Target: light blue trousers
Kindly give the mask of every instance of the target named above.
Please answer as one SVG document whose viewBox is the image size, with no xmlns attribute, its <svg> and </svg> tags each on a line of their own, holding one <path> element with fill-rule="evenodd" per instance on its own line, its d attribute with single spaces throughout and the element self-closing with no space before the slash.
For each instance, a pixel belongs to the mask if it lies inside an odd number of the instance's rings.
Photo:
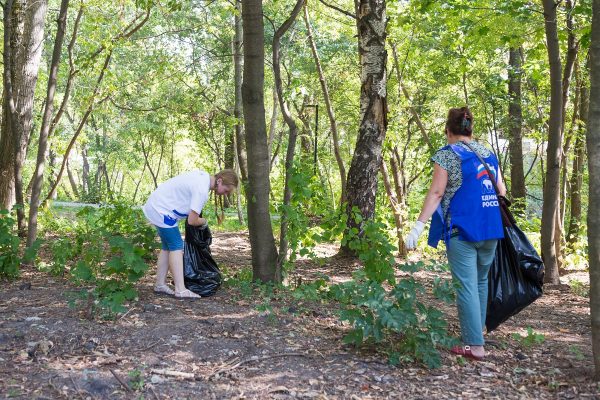
<svg viewBox="0 0 600 400">
<path fill-rule="evenodd" d="M 488 273 L 495 254 L 495 250 L 498 243 L 497 239 L 475 242 L 462 241 L 457 237 L 452 237 L 447 248 L 447 255 L 453 279 L 461 285 L 457 290 L 457 305 L 461 331 L 462 344 L 480 346 L 484 345 L 483 331 L 485 324 L 488 293 Z"/>
</svg>

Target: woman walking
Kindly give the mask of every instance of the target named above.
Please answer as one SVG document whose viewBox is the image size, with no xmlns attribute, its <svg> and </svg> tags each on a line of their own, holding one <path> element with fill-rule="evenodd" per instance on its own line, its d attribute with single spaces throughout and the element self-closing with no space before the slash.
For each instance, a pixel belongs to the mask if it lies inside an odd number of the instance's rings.
<svg viewBox="0 0 600 400">
<path fill-rule="evenodd" d="M 488 272 L 494 257 L 498 239 L 503 238 L 503 229 L 498 200 L 492 180 L 496 183 L 500 195 L 505 196 L 506 190 L 500 172 L 497 159 L 494 153 L 472 139 L 473 116 L 467 107 L 449 109 L 445 129 L 448 145 L 438 150 L 432 158 L 434 164 L 433 179 L 418 219 L 405 241 L 408 249 L 414 249 L 427 221 L 432 218 L 428 243 L 435 248 L 441 239 L 445 241 L 448 260 L 453 278 L 461 285 L 457 291 L 457 305 L 461 331 L 462 346 L 452 347 L 451 352 L 476 360 L 481 360 L 485 357 L 483 332 L 485 324 L 488 292 Z M 481 162 L 477 154 L 486 162 L 487 168 Z"/>
</svg>

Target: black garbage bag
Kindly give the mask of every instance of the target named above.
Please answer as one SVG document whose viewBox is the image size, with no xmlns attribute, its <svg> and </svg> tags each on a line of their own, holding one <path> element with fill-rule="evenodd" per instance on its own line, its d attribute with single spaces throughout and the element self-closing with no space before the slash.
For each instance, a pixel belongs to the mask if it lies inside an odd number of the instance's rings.
<svg viewBox="0 0 600 400">
<path fill-rule="evenodd" d="M 212 235 L 208 226 L 202 227 L 189 225 L 186 220 L 185 232 L 184 253 L 184 279 L 185 287 L 190 290 L 203 297 L 207 297 L 213 295 L 222 284 L 222 276 L 218 267 L 210 252 L 210 245 L 212 241 Z"/>
<path fill-rule="evenodd" d="M 488 303 L 486 321 L 486 325 L 488 332 L 493 330 L 509 318 L 519 312 L 542 295 L 543 291 L 544 265 L 542 260 L 526 236 L 516 225 L 512 216 L 505 203 L 502 211 L 504 219 L 504 239 L 499 240 L 494 261 L 491 265 L 488 280 Z"/>
</svg>

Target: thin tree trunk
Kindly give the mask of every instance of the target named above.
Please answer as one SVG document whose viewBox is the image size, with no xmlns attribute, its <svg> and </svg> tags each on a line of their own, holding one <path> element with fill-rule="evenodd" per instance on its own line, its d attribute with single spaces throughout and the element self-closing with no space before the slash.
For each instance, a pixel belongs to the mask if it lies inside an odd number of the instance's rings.
<svg viewBox="0 0 600 400">
<path fill-rule="evenodd" d="M 398 146 L 394 146 L 393 153 L 390 157 L 390 164 L 392 168 L 392 174 L 394 182 L 394 186 L 399 205 L 405 205 L 405 191 L 406 189 L 404 183 L 405 180 L 403 174 L 401 173 L 402 165 L 397 147 Z"/>
<path fill-rule="evenodd" d="M 242 205 L 241 200 L 241 185 L 236 186 L 236 205 L 239 225 L 244 225 L 245 223 Z M 235 163 L 235 170 L 238 175 L 240 174 L 239 161 L 238 163 L 239 158 L 237 152 L 237 137 L 234 135 L 233 139 L 235 143 L 234 144 L 235 158 L 236 162 Z"/>
<path fill-rule="evenodd" d="M 588 250 L 590 281 L 590 309 L 592 333 L 592 346 L 596 380 L 600 380 L 600 0 L 593 0 L 592 13 L 592 29 L 590 45 L 590 87 L 587 139 L 589 178 L 589 203 L 587 223 L 588 229 Z"/>
<path fill-rule="evenodd" d="M 242 0 L 243 39 L 244 59 L 242 91 L 243 107 L 248 157 L 248 187 L 246 192 L 248 213 L 248 223 L 252 254 L 253 279 L 262 282 L 280 281 L 282 272 L 277 269 L 277 253 L 271 224 L 269 206 L 269 156 L 268 152 L 264 102 L 264 33 L 262 0 Z"/>
<path fill-rule="evenodd" d="M 563 132 L 565 128 L 566 108 L 568 103 L 570 86 L 572 76 L 575 63 L 578 55 L 579 44 L 574 34 L 575 29 L 574 27 L 572 14 L 574 9 L 573 1 L 569 0 L 566 0 L 565 5 L 567 13 L 566 14 L 567 18 L 566 22 L 567 28 L 567 51 L 562 81 L 562 113 L 561 111 L 562 119 L 561 128 Z"/>
<path fill-rule="evenodd" d="M 417 125 L 422 135 L 423 139 L 428 146 L 431 153 L 435 151 L 428 134 L 416 109 L 412 104 L 412 100 L 408 91 L 402 82 L 402 79 L 400 67 L 397 55 L 396 47 L 395 42 L 391 45 L 394 63 L 396 73 L 400 92 L 399 97 L 403 96 L 407 99 L 408 105 L 408 109 Z"/>
<path fill-rule="evenodd" d="M 277 85 L 274 85 L 273 89 L 272 98 L 273 101 L 272 110 L 269 128 L 268 139 L 268 151 L 270 155 L 273 154 L 272 147 L 273 149 L 273 143 L 276 135 L 278 114 L 278 102 Z M 272 161 L 270 165 L 272 169 Z"/>
<path fill-rule="evenodd" d="M 508 93 L 509 95 L 509 108 L 508 112 L 509 116 L 509 153 L 511 180 L 511 184 L 510 188 L 513 201 L 515 201 L 516 210 L 522 213 L 526 207 L 526 192 L 523 160 L 522 139 L 522 126 L 523 122 L 521 100 L 521 89 L 522 65 L 521 63 L 522 47 L 517 48 L 510 48 L 509 53 Z"/>
<path fill-rule="evenodd" d="M 544 188 L 544 199 L 542 213 L 541 240 L 541 249 L 546 268 L 545 281 L 554 284 L 559 284 L 558 256 L 556 249 L 556 237 L 555 232 L 559 202 L 561 150 L 562 137 L 561 133 L 562 111 L 562 72 L 557 24 L 556 3 L 552 0 L 542 0 L 544 8 L 545 26 L 550 72 L 550 84 L 551 100 L 548 135 L 546 177 Z"/>
<path fill-rule="evenodd" d="M 575 144 L 575 153 L 573 161 L 573 166 L 571 176 L 571 198 L 570 221 L 567 238 L 568 244 L 573 245 L 577 240 L 580 232 L 582 207 L 581 206 L 581 191 L 583 187 L 583 172 L 585 160 L 585 144 L 584 135 L 587 123 L 589 102 L 589 94 L 588 89 L 584 83 L 580 83 L 581 87 L 580 92 L 580 101 L 579 118 L 577 122 L 576 131 L 577 138 Z"/>
<path fill-rule="evenodd" d="M 340 176 L 341 188 L 341 203 L 346 202 L 346 171 L 340 149 L 340 145 L 338 129 L 326 79 L 321 63 L 312 30 L 309 19 L 308 7 L 304 6 L 304 19 L 307 30 L 307 34 L 311 48 L 312 54 L 315 62 L 324 99 L 330 123 L 330 127 L 332 136 L 334 154 L 336 159 Z"/>
<path fill-rule="evenodd" d="M 579 44 L 574 35 L 574 30 L 572 14 L 574 6 L 571 0 L 566 0 L 567 17 L 566 21 L 568 38 L 568 44 L 566 57 L 562 80 L 562 98 L 561 102 L 562 106 L 561 115 L 562 120 L 560 125 L 561 133 L 561 145 L 564 137 L 566 114 L 566 107 L 568 102 L 570 85 L 572 73 L 577 57 Z M 560 186 L 557 208 L 555 215 L 556 220 L 555 225 L 554 241 L 557 264 L 559 271 L 562 267 L 562 249 L 563 237 L 564 215 L 566 196 L 567 173 L 568 165 L 566 161 L 566 155 L 570 146 L 571 136 L 567 135 L 567 140 L 560 152 L 561 160 L 562 180 L 559 179 Z M 575 111 L 578 105 L 574 105 Z"/>
<path fill-rule="evenodd" d="M 347 233 L 354 228 L 358 229 L 359 235 L 363 235 L 362 222 L 357 222 L 354 216 L 353 208 L 357 207 L 364 221 L 370 220 L 374 217 L 376 192 L 378 184 L 378 173 L 382 159 L 382 144 L 385 137 L 387 126 L 387 73 L 386 69 L 387 53 L 385 48 L 387 19 L 385 1 L 371 0 L 360 0 L 356 5 L 360 63 L 361 67 L 361 90 L 360 94 L 359 131 L 355 149 L 347 181 Z M 340 248 L 342 254 L 352 254 L 347 244 Z"/>
<path fill-rule="evenodd" d="M 132 202 L 135 204 L 140 184 L 142 182 L 146 167 L 146 164 L 144 164 L 143 167 L 143 169 L 140 175 L 140 177 L 136 184 L 133 196 Z"/>
<path fill-rule="evenodd" d="M 51 62 L 47 88 L 47 93 L 40 131 L 36 167 L 34 172 L 32 190 L 30 202 L 28 227 L 27 242 L 27 247 L 31 246 L 37 238 L 37 218 L 41 192 L 42 191 L 45 160 L 48 144 L 48 137 L 52 118 L 54 98 L 56 90 L 58 72 L 66 26 L 67 13 L 69 4 L 69 0 L 62 0 L 57 21 L 57 30 Z M 72 175 L 67 167 L 74 194 L 77 199 L 78 192 Z"/>
<path fill-rule="evenodd" d="M 280 108 L 284 119 L 289 128 L 288 145 L 285 163 L 285 177 L 283 203 L 281 214 L 279 251 L 278 263 L 277 270 L 281 271 L 286 260 L 287 260 L 288 244 L 287 232 L 288 230 L 288 214 L 287 210 L 290 206 L 292 195 L 290 185 L 290 181 L 292 177 L 292 173 L 298 129 L 285 100 L 283 94 L 280 65 L 280 49 L 281 39 L 292 25 L 300 12 L 305 0 L 298 0 L 290 16 L 276 31 L 273 38 L 273 52 L 272 56 L 273 62 L 273 70 L 276 90 Z"/>
<path fill-rule="evenodd" d="M 401 257 L 405 257 L 407 253 L 404 243 L 402 231 L 403 225 L 401 214 L 401 208 L 398 200 L 395 194 L 390 181 L 386 163 L 382 159 L 381 167 L 381 171 L 384 184 L 389 201 L 393 211 L 396 228 L 397 237 L 398 241 L 398 255 Z"/>
<path fill-rule="evenodd" d="M 69 166 L 69 165 L 68 161 L 66 167 L 70 184 L 75 197 L 75 198 L 79 198 L 79 194 L 77 182 Z M 31 226 L 31 225 L 32 224 L 28 225 Z"/>
<path fill-rule="evenodd" d="M 140 144 L 144 158 L 145 165 L 147 166 L 153 179 L 154 187 L 156 189 L 158 185 L 157 176 L 152 169 L 150 164 L 149 157 L 149 151 L 146 151 L 146 147 L 145 147 L 143 134 L 141 134 L 140 140 Z M 152 144 L 153 143 L 150 143 L 150 148 Z M 161 155 L 162 157 L 162 152 Z"/>
<path fill-rule="evenodd" d="M 242 79 L 243 57 L 242 51 L 243 27 L 241 18 L 242 6 L 241 0 L 235 0 L 236 4 L 236 12 L 234 18 L 234 27 L 235 33 L 233 41 L 234 82 L 234 91 L 235 95 L 234 106 L 234 115 L 236 119 L 235 131 L 238 161 L 238 164 L 243 185 L 246 185 L 248 181 L 248 170 L 246 146 L 243 121 L 242 86 Z"/>
</svg>

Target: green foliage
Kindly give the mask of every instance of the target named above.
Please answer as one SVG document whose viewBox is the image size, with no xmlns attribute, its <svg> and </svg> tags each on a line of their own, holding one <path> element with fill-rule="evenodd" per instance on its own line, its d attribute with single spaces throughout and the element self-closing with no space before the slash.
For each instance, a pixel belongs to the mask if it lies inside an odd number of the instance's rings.
<svg viewBox="0 0 600 400">
<path fill-rule="evenodd" d="M 298 300 L 315 301 L 319 301 L 325 298 L 329 290 L 328 281 L 329 283 L 329 278 L 326 276 L 322 276 L 322 277 L 311 282 L 306 283 L 302 283 L 294 287 L 291 294 L 294 299 Z"/>
<path fill-rule="evenodd" d="M 14 212 L 10 212 L 5 209 L 0 209 L 0 279 L 14 279 L 18 277 L 20 272 L 19 269 L 21 263 L 31 263 L 35 261 L 37 254 L 42 243 L 41 239 L 36 240 L 30 247 L 25 249 L 22 256 L 20 254 L 20 248 L 21 240 L 18 236 L 16 230 L 16 219 Z"/>
<path fill-rule="evenodd" d="M 257 311 L 266 316 L 269 323 L 273 325 L 277 323 L 277 315 L 271 303 L 269 298 L 266 298 L 263 302 L 256 307 Z"/>
<path fill-rule="evenodd" d="M 5 210 L 0 210 L 0 278 L 13 279 L 19 277 L 19 264 L 20 266 L 19 249 L 20 240 L 16 233 L 16 219 L 13 214 Z"/>
<path fill-rule="evenodd" d="M 579 361 L 583 361 L 585 358 L 585 356 L 583 352 L 578 346 L 572 345 L 568 347 L 570 353 Z"/>
<path fill-rule="evenodd" d="M 143 390 L 145 384 L 143 371 L 139 369 L 136 368 L 128 372 L 129 382 L 130 387 L 134 390 L 137 391 Z"/>
<path fill-rule="evenodd" d="M 241 297 L 247 299 L 253 297 L 254 288 L 254 284 L 252 280 L 253 273 L 251 268 L 247 267 L 240 270 L 234 273 L 230 273 L 226 267 L 222 267 L 222 271 L 224 278 L 223 282 L 224 286 L 238 289 Z"/>
<path fill-rule="evenodd" d="M 568 283 L 573 293 L 579 296 L 589 298 L 590 292 L 590 286 L 581 281 L 580 281 L 576 279 L 572 279 Z"/>
<path fill-rule="evenodd" d="M 357 229 L 345 235 L 350 248 L 357 252 L 365 268 L 355 273 L 352 281 L 332 286 L 330 290 L 331 296 L 341 303 L 340 319 L 349 322 L 353 329 L 344 337 L 345 342 L 358 346 L 366 342 L 388 343 L 390 363 L 420 360 L 430 367 L 438 367 L 441 362 L 437 347 L 449 347 L 456 341 L 448 335 L 446 328 L 447 324 L 441 311 L 435 307 L 427 305 L 421 301 L 426 292 L 426 287 L 411 276 L 395 282 L 395 260 L 393 256 L 395 248 L 384 233 L 381 222 L 373 221 L 362 221 L 363 235 L 359 237 Z M 454 289 L 450 283 L 437 278 L 434 282 L 433 295 L 442 300 L 448 302 L 453 301 Z M 415 272 L 424 268 L 440 268 L 436 265 L 428 266 L 422 262 L 402 265 L 400 269 L 406 272 Z M 360 218 L 354 216 L 360 224 Z"/>
<path fill-rule="evenodd" d="M 148 268 L 146 261 L 157 246 L 153 229 L 142 218 L 140 211 L 123 203 L 117 203 L 98 209 L 87 207 L 77 213 L 78 224 L 75 229 L 74 246 L 70 247 L 59 241 L 52 246 L 54 261 L 53 268 L 59 271 L 64 268 L 67 261 L 78 255 L 78 260 L 70 271 L 73 281 L 91 287 L 82 294 L 79 304 L 83 307 L 101 310 L 107 318 L 125 310 L 123 304 L 138 297 L 134 285 L 144 274 Z"/>
<path fill-rule="evenodd" d="M 323 215 L 328 215 L 331 211 L 328 207 L 328 201 L 323 201 L 322 192 L 322 185 L 318 178 L 313 172 L 313 165 L 301 159 L 296 158 L 291 172 L 291 177 L 289 184 L 292 195 L 289 206 L 280 205 L 280 211 L 281 215 L 286 214 L 288 226 L 287 237 L 290 251 L 290 255 L 285 266 L 288 271 L 298 256 L 315 256 L 312 250 L 315 244 L 315 234 L 319 231 L 319 227 L 311 227 L 311 217 L 316 217 L 320 218 Z"/>
<path fill-rule="evenodd" d="M 425 287 L 412 277 L 400 280 L 391 290 L 387 290 L 378 282 L 365 279 L 364 274 L 357 274 L 354 280 L 331 288 L 332 295 L 343 304 L 340 316 L 342 320 L 350 322 L 353 328 L 349 334 L 344 338 L 345 342 L 359 346 L 365 342 L 381 343 L 385 341 L 391 342 L 390 363 L 421 361 L 429 367 L 438 367 L 442 363 L 436 347 L 449 347 L 456 342 L 447 334 L 447 324 L 441 311 L 435 307 L 425 305 L 418 298 L 425 294 Z"/>
<path fill-rule="evenodd" d="M 75 247 L 72 245 L 71 239 L 63 237 L 50 242 L 50 252 L 52 255 L 52 260 L 50 264 L 43 264 L 40 266 L 40 270 L 44 271 L 56 276 L 64 276 L 67 271 L 67 265 L 76 255 Z"/>
<path fill-rule="evenodd" d="M 527 335 L 523 336 L 518 333 L 515 333 L 511 336 L 523 346 L 528 348 L 537 345 L 541 344 L 545 341 L 545 337 L 543 334 L 535 333 L 531 327 L 527 327 Z"/>
</svg>

